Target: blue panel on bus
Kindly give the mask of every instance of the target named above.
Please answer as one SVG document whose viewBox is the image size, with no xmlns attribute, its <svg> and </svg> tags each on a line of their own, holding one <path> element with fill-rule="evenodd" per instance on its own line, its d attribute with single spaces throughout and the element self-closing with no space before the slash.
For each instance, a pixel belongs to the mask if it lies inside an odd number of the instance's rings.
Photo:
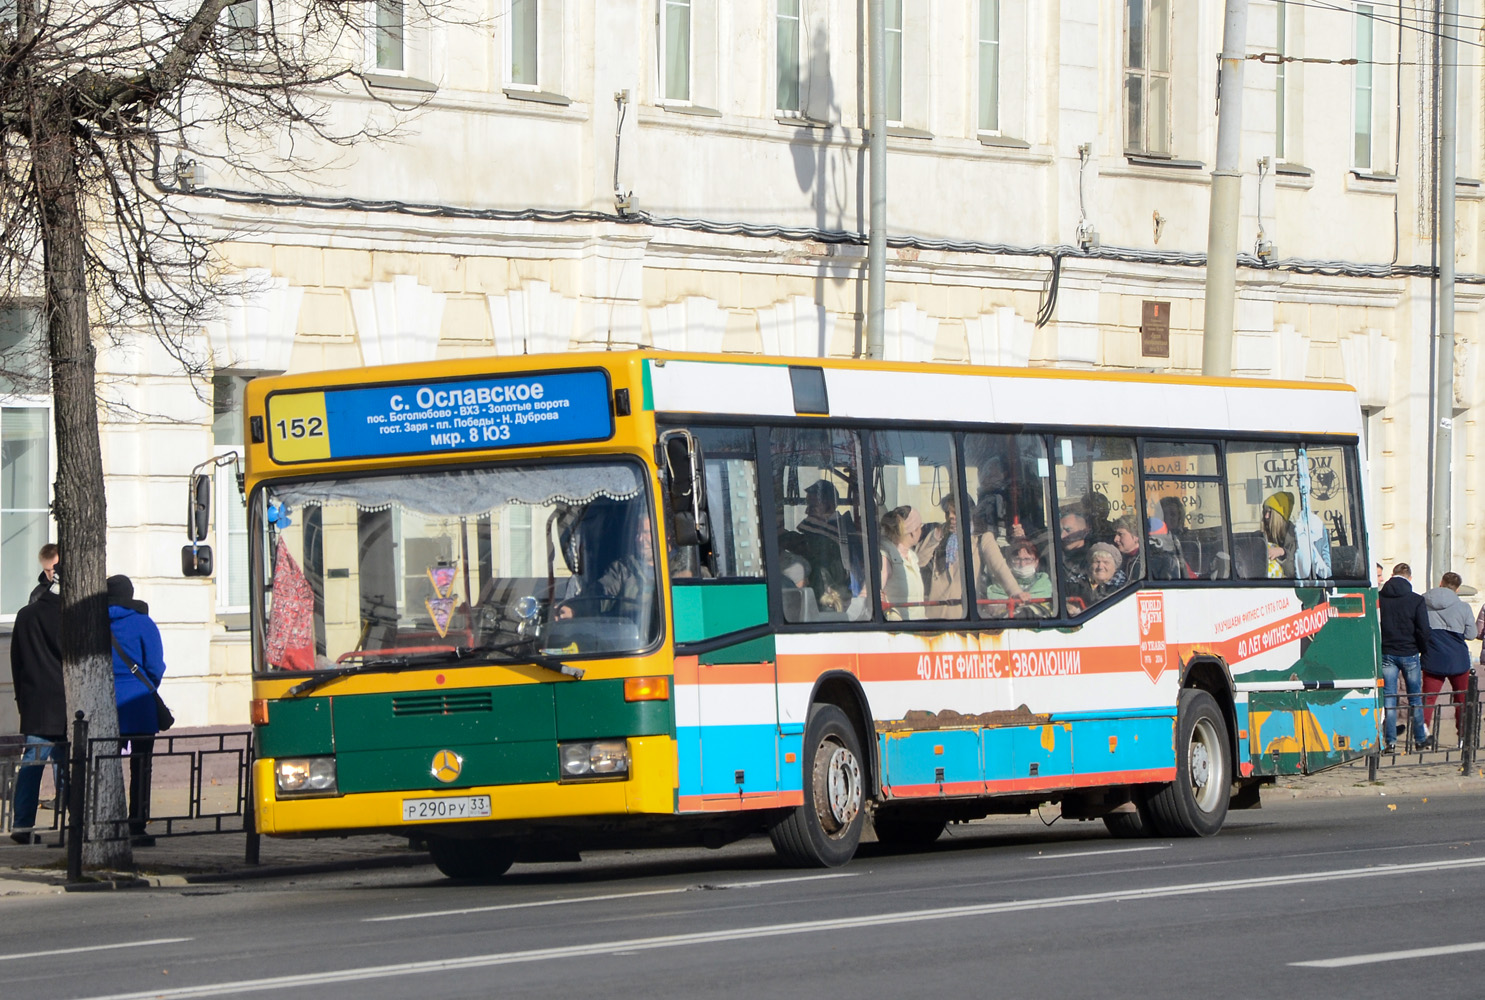
<svg viewBox="0 0 1485 1000">
<path fill-rule="evenodd" d="M 920 790 L 929 786 L 941 786 L 945 795 L 981 794 L 984 790 L 979 730 L 934 730 L 905 733 L 884 733 L 879 736 L 882 762 L 886 783 L 896 788 L 914 786 Z"/>
<path fill-rule="evenodd" d="M 702 727 L 699 732 L 700 770 L 700 794 L 707 795 L 777 791 L 778 785 L 777 731 L 773 724 L 758 725 L 723 725 Z M 682 758 L 695 745 L 691 734 L 698 731 L 692 727 L 678 727 L 677 737 Z M 690 783 L 696 773 L 689 765 L 683 765 L 680 784 L 681 795 L 695 794 Z M 742 772 L 743 782 L 737 783 L 738 772 Z"/>
<path fill-rule="evenodd" d="M 604 440 L 614 433 L 607 373 L 601 370 L 586 370 L 281 393 L 268 397 L 270 447 L 275 461 L 334 460 L 489 449 Z M 323 420 L 315 420 L 317 407 L 314 396 L 322 396 Z M 323 436 L 324 443 L 317 445 L 309 438 Z"/>
<path fill-rule="evenodd" d="M 1173 763 L 1174 717 L 1137 717 L 1129 718 L 1077 721 L 1072 724 L 1073 758 L 1075 773 L 1085 775 L 1170 768 Z"/>
</svg>

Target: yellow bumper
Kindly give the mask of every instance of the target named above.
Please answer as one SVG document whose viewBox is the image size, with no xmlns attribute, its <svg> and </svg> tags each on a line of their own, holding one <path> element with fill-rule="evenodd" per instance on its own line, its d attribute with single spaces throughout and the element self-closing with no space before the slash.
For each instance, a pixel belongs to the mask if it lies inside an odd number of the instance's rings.
<svg viewBox="0 0 1485 1000">
<path fill-rule="evenodd" d="M 491 796 L 492 820 L 506 820 L 642 814 L 671 814 L 675 812 L 676 756 L 673 740 L 664 736 L 630 738 L 631 771 L 628 780 L 571 784 L 541 783 L 350 794 L 332 798 L 308 799 L 277 799 L 271 757 L 254 763 L 257 829 L 262 834 L 289 834 L 323 831 L 370 831 L 423 825 L 402 820 L 402 801 L 408 798 L 485 794 Z"/>
</svg>

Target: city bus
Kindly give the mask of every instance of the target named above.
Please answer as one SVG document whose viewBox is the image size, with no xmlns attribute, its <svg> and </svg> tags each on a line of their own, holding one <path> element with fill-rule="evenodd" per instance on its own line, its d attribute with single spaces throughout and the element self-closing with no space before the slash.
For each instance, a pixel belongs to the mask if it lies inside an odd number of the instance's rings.
<svg viewBox="0 0 1485 1000">
<path fill-rule="evenodd" d="M 263 835 L 399 834 L 421 841 L 448 877 L 492 880 L 518 861 L 576 860 L 582 850 L 670 843 L 716 846 L 763 832 L 790 866 L 838 866 L 851 860 L 867 828 L 887 847 L 929 845 L 950 823 L 1059 805 L 1061 817 L 1102 821 L 1114 837 L 1215 835 L 1231 809 L 1258 807 L 1261 785 L 1363 757 L 1378 744 L 1378 594 L 1369 579 L 1356 394 L 1344 386 L 1080 371 L 682 354 L 644 350 L 444 361 L 258 378 L 247 385 L 245 471 L 252 614 L 255 821 Z M 199 525 L 186 552 L 187 572 L 210 572 Z M 197 509 L 209 509 L 204 472 L 191 485 Z"/>
</svg>

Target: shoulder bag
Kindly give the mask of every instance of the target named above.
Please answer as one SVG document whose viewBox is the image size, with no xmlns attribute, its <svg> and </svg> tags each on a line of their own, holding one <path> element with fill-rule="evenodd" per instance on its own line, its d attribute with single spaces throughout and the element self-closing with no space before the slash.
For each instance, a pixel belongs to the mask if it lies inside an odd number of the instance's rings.
<svg viewBox="0 0 1485 1000">
<path fill-rule="evenodd" d="M 146 687 L 152 694 L 156 708 L 158 732 L 168 731 L 174 724 L 175 720 L 173 714 L 166 704 L 155 686 L 141 667 L 123 648 L 116 638 L 111 638 L 113 647 L 132 672 Z"/>
</svg>

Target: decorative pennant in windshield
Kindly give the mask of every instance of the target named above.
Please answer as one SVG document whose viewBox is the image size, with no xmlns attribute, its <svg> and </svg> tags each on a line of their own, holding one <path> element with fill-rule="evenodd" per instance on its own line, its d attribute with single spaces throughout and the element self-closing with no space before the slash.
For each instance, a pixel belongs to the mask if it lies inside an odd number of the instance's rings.
<svg viewBox="0 0 1485 1000">
<path fill-rule="evenodd" d="M 423 454 L 605 440 L 613 434 L 607 373 L 599 369 L 556 373 L 273 393 L 267 399 L 270 453 L 275 462 L 288 463 Z"/>
</svg>

